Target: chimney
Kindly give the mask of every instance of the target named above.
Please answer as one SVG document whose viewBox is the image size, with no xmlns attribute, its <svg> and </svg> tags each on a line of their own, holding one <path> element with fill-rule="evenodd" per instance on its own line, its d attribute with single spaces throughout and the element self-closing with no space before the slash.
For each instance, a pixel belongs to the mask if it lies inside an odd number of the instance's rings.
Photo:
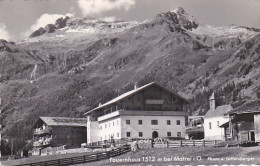
<svg viewBox="0 0 260 166">
<path fill-rule="evenodd" d="M 210 110 L 215 110 L 216 106 L 215 95 L 215 93 L 213 92 L 209 100 L 210 104 Z"/>
<path fill-rule="evenodd" d="M 137 89 L 138 87 L 137 81 L 136 83 L 135 81 L 134 89 Z"/>
</svg>

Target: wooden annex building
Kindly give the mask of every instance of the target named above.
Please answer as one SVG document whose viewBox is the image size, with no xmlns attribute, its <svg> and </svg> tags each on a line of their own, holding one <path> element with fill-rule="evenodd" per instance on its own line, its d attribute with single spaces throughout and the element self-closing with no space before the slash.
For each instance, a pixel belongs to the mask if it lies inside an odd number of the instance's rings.
<svg viewBox="0 0 260 166">
<path fill-rule="evenodd" d="M 65 144 L 66 148 L 69 148 L 80 147 L 82 143 L 86 143 L 87 139 L 87 119 L 85 118 L 75 118 L 55 117 L 39 117 L 38 121 L 34 124 L 32 128 L 33 134 L 33 146 L 35 151 L 40 154 L 41 149 L 43 149 L 49 147 L 53 147 L 64 146 Z"/>
<path fill-rule="evenodd" d="M 186 128 L 186 135 L 187 139 L 204 139 L 204 116 L 188 116 L 188 126 Z"/>
<path fill-rule="evenodd" d="M 233 110 L 228 113 L 230 117 L 229 125 L 225 127 L 230 128 L 230 134 L 232 139 L 236 140 L 245 141 L 260 142 L 260 100 L 254 100 L 256 101 L 251 101 Z"/>
</svg>

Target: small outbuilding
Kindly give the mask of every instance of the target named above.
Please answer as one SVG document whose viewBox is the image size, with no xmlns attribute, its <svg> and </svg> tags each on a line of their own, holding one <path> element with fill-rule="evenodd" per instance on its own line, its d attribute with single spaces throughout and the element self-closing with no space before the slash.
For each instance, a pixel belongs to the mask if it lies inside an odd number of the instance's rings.
<svg viewBox="0 0 260 166">
<path fill-rule="evenodd" d="M 253 100 L 255 101 L 250 101 L 235 109 L 227 113 L 230 117 L 229 125 L 230 127 L 230 133 L 233 140 L 247 141 L 251 142 L 260 142 L 260 100 Z"/>
</svg>

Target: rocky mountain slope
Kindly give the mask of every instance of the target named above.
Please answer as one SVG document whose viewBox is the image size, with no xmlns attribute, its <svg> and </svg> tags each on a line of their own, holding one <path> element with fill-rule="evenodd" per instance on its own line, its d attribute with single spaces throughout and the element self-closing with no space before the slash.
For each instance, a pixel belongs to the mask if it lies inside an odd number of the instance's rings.
<svg viewBox="0 0 260 166">
<path fill-rule="evenodd" d="M 190 99 L 194 103 L 189 107 L 189 112 L 206 113 L 208 105 L 207 99 L 213 89 L 221 99 L 221 103 L 231 103 L 235 106 L 245 101 L 260 97 L 260 37 L 258 29 L 245 27 L 235 26 L 218 27 L 202 24 L 188 14 L 181 7 L 172 11 L 161 13 L 151 19 L 141 23 L 120 21 L 110 21 L 85 18 L 62 18 L 51 24 L 32 33 L 30 37 L 16 44 L 1 40 L 0 45 L 0 95 L 2 102 L 0 109 L 2 110 L 1 119 L 3 126 L 3 138 L 16 138 L 16 149 L 21 148 L 25 141 L 32 138 L 30 128 L 39 116 L 69 116 L 80 117 L 86 111 L 94 107 L 100 102 L 104 102 L 132 88 L 136 81 L 140 86 L 151 81 L 155 81 L 172 90 Z"/>
</svg>

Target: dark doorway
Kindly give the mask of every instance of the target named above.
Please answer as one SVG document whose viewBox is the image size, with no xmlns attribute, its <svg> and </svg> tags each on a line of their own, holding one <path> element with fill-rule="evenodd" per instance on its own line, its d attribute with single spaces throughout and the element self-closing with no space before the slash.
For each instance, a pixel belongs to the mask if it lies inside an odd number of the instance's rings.
<svg viewBox="0 0 260 166">
<path fill-rule="evenodd" d="M 251 141 L 255 141 L 255 133 L 253 132 L 249 132 L 249 140 Z"/>
<path fill-rule="evenodd" d="M 157 131 L 153 131 L 152 133 L 152 137 L 153 139 L 158 137 L 159 136 Z"/>
</svg>

